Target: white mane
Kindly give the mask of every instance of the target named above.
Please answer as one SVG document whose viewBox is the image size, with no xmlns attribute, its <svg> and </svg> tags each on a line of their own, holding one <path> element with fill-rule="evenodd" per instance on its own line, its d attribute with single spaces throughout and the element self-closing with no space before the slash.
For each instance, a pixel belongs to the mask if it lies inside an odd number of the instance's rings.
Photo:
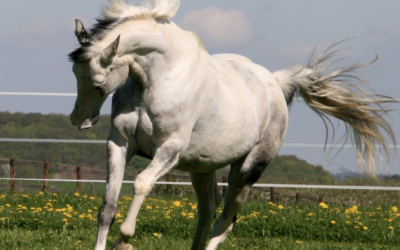
<svg viewBox="0 0 400 250">
<path fill-rule="evenodd" d="M 136 19 L 144 19 L 150 17 L 156 19 L 168 19 L 174 17 L 180 5 L 180 0 L 139 0 L 138 5 L 133 5 L 128 2 L 128 0 L 108 0 L 108 6 L 102 6 L 101 10 L 101 14 L 104 18 L 109 19 L 131 18 Z"/>
</svg>

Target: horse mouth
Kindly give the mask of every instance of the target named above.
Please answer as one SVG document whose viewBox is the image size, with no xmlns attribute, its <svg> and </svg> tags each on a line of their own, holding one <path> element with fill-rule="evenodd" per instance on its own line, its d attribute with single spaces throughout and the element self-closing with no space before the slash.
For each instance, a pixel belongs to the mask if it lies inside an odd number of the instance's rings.
<svg viewBox="0 0 400 250">
<path fill-rule="evenodd" d="M 91 119 L 89 118 L 83 121 L 80 125 L 75 122 L 74 123 L 71 119 L 72 125 L 77 126 L 79 130 L 84 130 L 89 129 L 98 122 L 99 118 L 99 116 L 94 117 L 96 118 Z"/>
</svg>

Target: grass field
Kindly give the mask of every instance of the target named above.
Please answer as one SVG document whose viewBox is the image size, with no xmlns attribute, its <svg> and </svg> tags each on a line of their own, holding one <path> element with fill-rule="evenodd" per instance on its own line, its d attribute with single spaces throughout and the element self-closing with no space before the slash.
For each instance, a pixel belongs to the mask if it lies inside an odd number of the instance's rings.
<svg viewBox="0 0 400 250">
<path fill-rule="evenodd" d="M 378 206 L 344 206 L 328 204 L 275 204 L 259 201 L 246 203 L 238 216 L 238 222 L 232 234 L 220 249 L 362 249 L 400 249 L 400 210 L 393 204 Z M 0 235 L 1 249 L 93 249 L 97 231 L 97 215 L 101 202 L 101 197 L 82 194 L 61 194 L 37 192 L 38 193 L 0 193 Z M 149 197 L 142 206 L 138 219 L 136 234 L 131 241 L 136 249 L 161 249 L 172 250 L 189 249 L 197 218 L 197 205 L 194 197 L 182 198 L 176 196 L 166 197 Z M 108 247 L 118 238 L 118 227 L 125 217 L 131 202 L 131 197 L 121 197 L 119 201 L 119 210 L 109 235 Z"/>
</svg>

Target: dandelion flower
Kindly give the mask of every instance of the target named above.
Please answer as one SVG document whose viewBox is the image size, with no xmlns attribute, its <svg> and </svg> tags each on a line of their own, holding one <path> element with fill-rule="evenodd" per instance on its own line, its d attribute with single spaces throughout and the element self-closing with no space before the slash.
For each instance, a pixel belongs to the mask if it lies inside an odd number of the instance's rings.
<svg viewBox="0 0 400 250">
<path fill-rule="evenodd" d="M 396 213 L 398 210 L 399 209 L 395 206 L 394 206 L 391 208 L 392 212 Z"/>
<path fill-rule="evenodd" d="M 327 209 L 328 207 L 328 205 L 326 203 L 322 202 L 318 204 L 324 209 Z"/>
<path fill-rule="evenodd" d="M 392 227 L 394 226 L 392 226 L 387 227 L 391 230 L 395 229 Z"/>
<path fill-rule="evenodd" d="M 332 224 L 336 224 L 335 220 L 331 220 L 330 224 L 331 223 Z"/>
</svg>

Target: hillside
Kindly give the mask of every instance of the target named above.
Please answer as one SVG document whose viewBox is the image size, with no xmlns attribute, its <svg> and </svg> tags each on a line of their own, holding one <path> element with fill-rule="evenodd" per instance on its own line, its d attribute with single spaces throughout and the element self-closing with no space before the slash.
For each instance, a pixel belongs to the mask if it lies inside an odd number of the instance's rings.
<svg viewBox="0 0 400 250">
<path fill-rule="evenodd" d="M 110 115 L 102 115 L 99 121 L 92 129 L 80 131 L 70 123 L 68 116 L 57 114 L 44 115 L 37 113 L 24 114 L 22 113 L 16 113 L 0 112 L 0 138 L 29 138 L 52 139 L 77 139 L 106 140 L 107 138 L 110 126 Z M 103 144 L 69 144 L 47 143 L 36 143 L 0 142 L 0 159 L 6 159 L 13 157 L 17 159 L 23 159 L 41 161 L 48 160 L 53 163 L 62 164 L 101 168 L 105 168 L 106 164 L 106 146 Z M 273 162 L 267 169 L 262 177 L 262 181 L 272 183 L 305 183 L 326 184 L 333 183 L 334 179 L 329 172 L 325 171 L 321 166 L 314 166 L 294 156 L 277 156 Z M 138 157 L 135 157 L 128 166 L 127 170 L 132 170 L 136 168 L 142 169 L 148 164 L 149 160 Z M 20 176 L 24 175 L 29 176 L 41 176 L 41 169 L 34 169 L 24 168 L 24 173 L 19 173 Z M 226 175 L 228 170 L 222 170 L 220 174 Z"/>
</svg>

